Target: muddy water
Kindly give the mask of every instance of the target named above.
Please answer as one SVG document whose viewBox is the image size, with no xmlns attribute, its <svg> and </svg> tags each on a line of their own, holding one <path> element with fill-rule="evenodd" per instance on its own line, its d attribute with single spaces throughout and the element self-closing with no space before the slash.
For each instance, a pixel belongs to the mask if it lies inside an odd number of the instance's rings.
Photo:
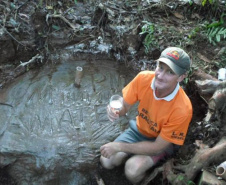
<svg viewBox="0 0 226 185">
<path fill-rule="evenodd" d="M 112 94 L 121 94 L 121 89 L 135 76 L 135 72 L 127 69 L 124 65 L 108 60 L 101 60 L 90 62 L 84 60 L 78 61 L 71 60 L 57 65 L 46 64 L 43 69 L 35 71 L 31 71 L 20 77 L 7 87 L 0 92 L 0 153 L 0 163 L 1 167 L 9 165 L 9 174 L 14 177 L 19 184 L 35 183 L 54 184 L 68 184 L 73 182 L 73 184 L 84 184 L 92 173 L 90 170 L 95 167 L 99 160 L 99 147 L 103 144 L 113 140 L 126 126 L 128 120 L 136 115 L 136 109 L 131 110 L 130 114 L 126 117 L 121 118 L 113 123 L 108 120 L 106 113 L 106 107 Z M 79 66 L 83 68 L 83 74 L 80 88 L 76 88 L 74 85 L 76 69 Z"/>
</svg>

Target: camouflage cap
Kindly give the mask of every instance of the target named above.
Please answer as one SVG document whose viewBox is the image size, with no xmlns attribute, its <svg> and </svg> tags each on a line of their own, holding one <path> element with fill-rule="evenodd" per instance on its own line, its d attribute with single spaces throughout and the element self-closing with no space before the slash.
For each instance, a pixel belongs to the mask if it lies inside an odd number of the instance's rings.
<svg viewBox="0 0 226 185">
<path fill-rule="evenodd" d="M 163 62 L 164 63 L 168 65 L 176 74 L 181 75 L 187 72 L 190 68 L 191 64 L 191 60 L 187 53 L 182 49 L 177 47 L 171 47 L 167 48 L 163 51 L 162 52 L 159 59 L 157 61 Z"/>
</svg>

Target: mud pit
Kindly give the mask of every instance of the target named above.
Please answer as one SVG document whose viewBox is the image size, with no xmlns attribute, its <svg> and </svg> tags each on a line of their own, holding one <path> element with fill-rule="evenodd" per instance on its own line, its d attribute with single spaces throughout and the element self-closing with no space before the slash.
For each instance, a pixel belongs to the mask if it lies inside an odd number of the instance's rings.
<svg viewBox="0 0 226 185">
<path fill-rule="evenodd" d="M 113 123 L 108 120 L 106 112 L 106 107 L 112 94 L 121 94 L 121 89 L 134 77 L 135 72 L 128 69 L 122 64 L 107 60 L 98 60 L 90 62 L 85 60 L 75 61 L 77 59 L 71 59 L 70 61 L 54 64 L 48 63 L 40 70 L 28 72 L 9 85 L 0 92 L 0 112 L 1 116 L 0 121 L 0 143 L 1 147 L 0 158 L 0 163 L 1 167 L 6 169 L 10 176 L 14 178 L 18 184 L 60 184 L 93 184 L 93 180 L 99 161 L 99 147 L 103 144 L 114 139 L 120 132 L 124 130 L 130 117 L 134 117 L 136 113 L 136 109 L 131 110 L 129 115 L 120 119 Z M 74 86 L 75 75 L 77 66 L 83 67 L 83 76 L 80 89 Z"/>
<path fill-rule="evenodd" d="M 16 0 L 12 2 L 4 0 L 1 3 L 1 38 L 0 77 L 0 88 L 4 88 L 0 93 L 0 145 L 0 184 L 61 184 L 97 184 L 95 175 L 99 173 L 106 185 L 129 185 L 123 174 L 123 166 L 113 170 L 103 170 L 99 165 L 99 148 L 102 144 L 114 139 L 126 126 L 129 119 L 136 114 L 136 109 L 132 110 L 128 117 L 121 118 L 118 123 L 110 123 L 106 117 L 105 108 L 112 94 L 121 93 L 121 88 L 137 73 L 126 68 L 124 64 L 128 65 L 139 71 L 151 70 L 148 65 L 158 58 L 162 50 L 169 46 L 179 46 L 185 49 L 193 58 L 192 70 L 187 77 L 185 86 L 194 108 L 194 114 L 184 146 L 173 158 L 175 166 L 170 166 L 168 162 L 157 168 L 159 176 L 153 176 L 154 181 L 148 180 L 152 185 L 189 183 L 196 175 L 197 184 L 202 168 L 215 174 L 215 166 L 226 160 L 226 157 L 217 152 L 215 160 L 197 160 L 196 152 L 206 154 L 205 147 L 194 144 L 200 140 L 211 148 L 224 136 L 226 130 L 221 110 L 215 110 L 214 114 L 216 118 L 207 122 L 203 119 L 207 113 L 208 102 L 196 87 L 195 80 L 207 80 L 206 76 L 217 77 L 217 70 L 221 67 L 225 67 L 225 40 L 214 46 L 209 43 L 202 26 L 219 19 L 224 10 L 222 5 L 215 11 L 209 6 L 203 6 L 202 4 L 164 1 L 103 1 L 79 1 L 38 1 Z M 148 53 L 146 53 L 145 35 L 141 33 L 144 24 L 143 20 L 153 24 L 155 28 Z M 76 66 L 82 66 L 85 72 L 80 89 L 73 86 Z M 99 60 L 95 57 L 103 58 L 100 53 L 114 60 Z M 179 171 L 180 164 L 189 164 Z M 173 179 L 182 179 L 183 182 L 172 182 Z M 174 173 L 165 178 L 166 171 Z M 45 65 L 37 71 L 30 70 Z M 80 59 L 81 55 L 86 55 L 85 60 Z M 25 72 L 29 72 L 24 76 L 18 77 Z M 199 164 L 199 168 L 193 169 L 197 164 Z M 153 170 L 148 175 L 155 174 Z M 202 79 L 202 72 L 206 73 Z M 194 162 L 190 162 L 194 155 Z M 125 63 L 120 64 L 114 61 Z"/>
</svg>

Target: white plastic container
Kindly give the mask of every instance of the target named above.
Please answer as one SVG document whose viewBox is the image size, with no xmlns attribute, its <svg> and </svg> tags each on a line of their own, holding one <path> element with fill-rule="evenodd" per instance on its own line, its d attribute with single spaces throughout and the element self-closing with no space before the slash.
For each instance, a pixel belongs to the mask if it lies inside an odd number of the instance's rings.
<svg viewBox="0 0 226 185">
<path fill-rule="evenodd" d="M 226 79 L 226 68 L 220 68 L 218 71 L 218 80 L 222 80 L 222 81 Z"/>
</svg>

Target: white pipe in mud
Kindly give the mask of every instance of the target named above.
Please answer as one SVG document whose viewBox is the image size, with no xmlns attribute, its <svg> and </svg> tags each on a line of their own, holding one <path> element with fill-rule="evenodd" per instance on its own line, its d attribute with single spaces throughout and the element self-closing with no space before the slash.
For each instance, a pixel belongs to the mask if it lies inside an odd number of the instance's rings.
<svg viewBox="0 0 226 185">
<path fill-rule="evenodd" d="M 76 69 L 75 82 L 74 86 L 75 84 L 75 87 L 80 87 L 80 85 L 83 73 L 83 68 L 78 66 Z"/>
<path fill-rule="evenodd" d="M 216 175 L 220 177 L 221 177 L 226 180 L 226 161 L 222 163 L 218 166 L 217 165 L 216 171 Z"/>
</svg>

